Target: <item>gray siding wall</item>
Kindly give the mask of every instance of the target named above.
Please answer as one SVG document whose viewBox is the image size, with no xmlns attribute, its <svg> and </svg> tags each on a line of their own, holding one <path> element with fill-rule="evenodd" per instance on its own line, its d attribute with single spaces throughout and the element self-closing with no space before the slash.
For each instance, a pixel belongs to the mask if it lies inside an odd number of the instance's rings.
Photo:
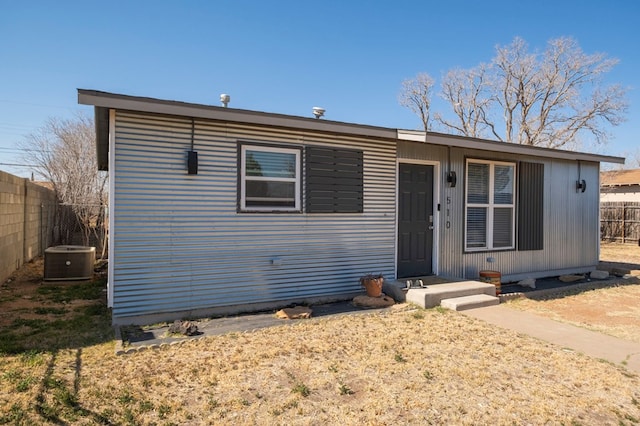
<svg viewBox="0 0 640 426">
<path fill-rule="evenodd" d="M 358 279 L 364 273 L 379 272 L 393 278 L 395 261 L 395 141 L 368 140 L 323 134 L 305 134 L 270 128 L 244 127 L 240 125 L 201 120 L 195 120 L 195 146 L 199 159 L 198 175 L 188 175 L 186 169 L 186 153 L 191 147 L 191 120 L 117 111 L 115 130 L 115 170 L 110 171 L 116 191 L 112 196 L 114 223 L 112 233 L 114 270 L 111 279 L 114 291 L 114 323 L 136 322 L 134 318 L 156 314 L 170 318 L 217 307 L 244 306 L 291 300 L 301 300 L 351 294 L 360 290 Z M 349 147 L 364 150 L 364 214 L 271 214 L 237 213 L 237 144 L 240 140 L 299 146 L 312 145 Z"/>
<path fill-rule="evenodd" d="M 440 176 L 437 182 L 440 186 L 439 238 L 440 242 L 438 257 L 439 275 L 458 278 L 477 279 L 480 270 L 491 269 L 501 271 L 504 282 L 529 277 L 537 278 L 568 272 L 578 272 L 590 270 L 598 263 L 599 231 L 599 218 L 598 163 L 580 162 L 580 175 L 587 183 L 586 193 L 576 192 L 576 184 L 579 172 L 578 162 L 509 155 L 504 153 L 452 148 L 450 154 L 451 169 L 457 173 L 458 181 L 455 188 L 448 188 L 445 175 L 448 170 L 448 153 L 446 147 L 412 142 L 398 142 L 398 161 L 426 160 L 441 162 Z M 544 250 L 522 251 L 517 250 L 464 253 L 464 224 L 465 158 L 493 160 L 534 162 L 544 164 Z"/>
</svg>

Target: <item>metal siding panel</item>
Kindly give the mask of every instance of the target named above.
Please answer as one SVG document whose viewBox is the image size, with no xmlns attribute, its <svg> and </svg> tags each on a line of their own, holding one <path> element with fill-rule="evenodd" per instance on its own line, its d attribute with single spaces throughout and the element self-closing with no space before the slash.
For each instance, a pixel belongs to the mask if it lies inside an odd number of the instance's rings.
<svg viewBox="0 0 640 426">
<path fill-rule="evenodd" d="M 581 162 L 581 178 L 587 181 L 586 193 L 576 193 L 575 186 L 578 176 L 578 161 L 559 160 L 459 148 L 451 148 L 450 158 L 445 147 L 421 143 L 399 141 L 398 146 L 398 158 L 403 159 L 440 161 L 443 165 L 439 182 L 441 189 L 439 202 L 441 206 L 438 262 L 440 275 L 468 279 L 478 279 L 480 269 L 494 269 L 500 271 L 505 279 L 527 275 L 542 276 L 548 271 L 586 268 L 597 265 L 597 253 L 599 229 L 598 210 L 598 163 Z M 473 158 L 502 161 L 528 161 L 544 164 L 544 185 L 543 192 L 544 214 L 544 250 L 528 251 L 508 251 L 464 253 L 464 179 L 465 158 Z M 449 161 L 458 178 L 456 188 L 449 188 L 445 178 Z"/>
<path fill-rule="evenodd" d="M 114 226 L 112 233 L 114 248 L 114 318 L 181 311 L 349 293 L 359 290 L 358 277 L 367 272 L 380 272 L 389 277 L 394 277 L 395 205 L 395 142 L 317 134 L 310 136 L 297 131 L 227 125 L 204 120 L 195 120 L 195 149 L 199 154 L 198 175 L 186 175 L 186 151 L 191 149 L 191 120 L 117 111 L 115 160 Z M 364 150 L 364 214 L 238 214 L 236 210 L 237 194 L 237 140 L 270 142 L 281 144 L 345 147 Z"/>
</svg>

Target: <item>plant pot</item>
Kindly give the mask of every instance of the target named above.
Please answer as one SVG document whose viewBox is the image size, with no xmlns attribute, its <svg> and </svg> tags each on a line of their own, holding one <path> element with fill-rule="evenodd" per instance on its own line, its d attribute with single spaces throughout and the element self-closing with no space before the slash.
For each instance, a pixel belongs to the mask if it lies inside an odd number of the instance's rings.
<svg viewBox="0 0 640 426">
<path fill-rule="evenodd" d="M 483 270 L 479 272 L 481 282 L 492 284 L 496 287 L 496 295 L 499 295 L 501 292 L 501 273 L 497 271 Z"/>
<path fill-rule="evenodd" d="M 366 289 L 367 296 L 372 297 L 380 297 L 382 293 L 383 278 L 367 278 L 362 280 L 362 286 Z"/>
</svg>

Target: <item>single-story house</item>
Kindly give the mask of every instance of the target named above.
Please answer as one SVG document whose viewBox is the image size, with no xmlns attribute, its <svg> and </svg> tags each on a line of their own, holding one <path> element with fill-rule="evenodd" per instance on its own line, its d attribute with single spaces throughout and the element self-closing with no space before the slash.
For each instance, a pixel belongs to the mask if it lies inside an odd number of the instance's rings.
<svg viewBox="0 0 640 426">
<path fill-rule="evenodd" d="M 499 270 L 506 281 L 591 271 L 599 262 L 599 162 L 624 163 L 623 158 L 518 145 L 435 133 L 404 130 L 84 90 L 79 90 L 79 103 L 95 106 L 98 166 L 110 173 L 108 302 L 116 324 L 152 322 L 183 317 L 265 309 L 295 303 L 346 299 L 361 291 L 358 278 L 367 273 L 383 273 L 387 280 L 434 275 L 475 280 L 483 269 Z"/>
<path fill-rule="evenodd" d="M 629 169 L 627 170 L 617 170 L 601 172 L 600 179 L 600 202 L 640 202 L 640 169 Z"/>
</svg>

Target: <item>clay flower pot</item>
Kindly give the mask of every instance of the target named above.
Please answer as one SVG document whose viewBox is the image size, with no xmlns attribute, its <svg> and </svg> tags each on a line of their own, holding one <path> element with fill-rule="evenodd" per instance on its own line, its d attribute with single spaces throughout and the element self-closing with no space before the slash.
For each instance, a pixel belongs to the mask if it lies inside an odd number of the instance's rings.
<svg viewBox="0 0 640 426">
<path fill-rule="evenodd" d="M 367 296 L 372 297 L 380 297 L 382 294 L 382 287 L 384 279 L 381 274 L 377 275 L 369 274 L 360 278 L 360 283 L 366 289 Z"/>
</svg>

